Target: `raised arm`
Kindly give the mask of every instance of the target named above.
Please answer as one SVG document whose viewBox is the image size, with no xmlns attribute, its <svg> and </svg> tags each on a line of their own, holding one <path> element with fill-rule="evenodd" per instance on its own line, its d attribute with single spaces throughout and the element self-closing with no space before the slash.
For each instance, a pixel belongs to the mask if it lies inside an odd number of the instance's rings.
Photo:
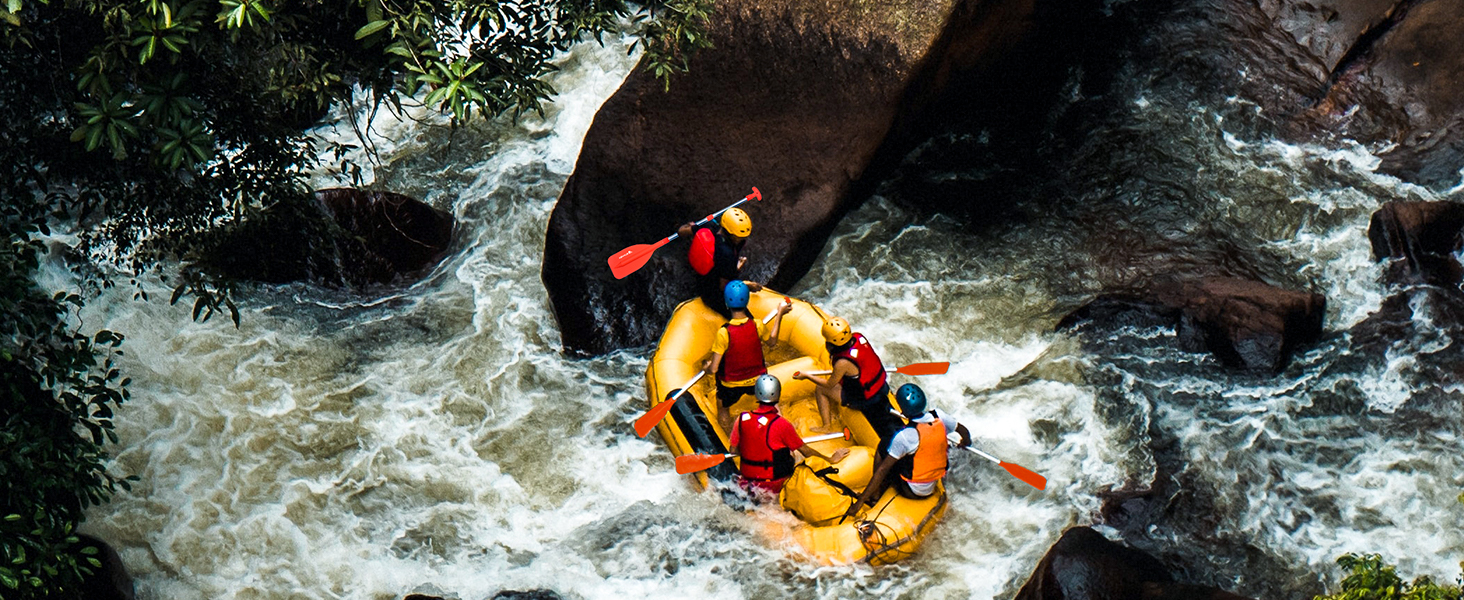
<svg viewBox="0 0 1464 600">
<path fill-rule="evenodd" d="M 895 465 L 898 459 L 888 455 L 884 455 L 861 496 L 854 502 L 846 512 L 844 518 L 856 516 L 862 506 L 870 504 L 876 499 L 871 497 L 878 492 L 882 492 L 884 488 L 883 482 Z"/>
</svg>

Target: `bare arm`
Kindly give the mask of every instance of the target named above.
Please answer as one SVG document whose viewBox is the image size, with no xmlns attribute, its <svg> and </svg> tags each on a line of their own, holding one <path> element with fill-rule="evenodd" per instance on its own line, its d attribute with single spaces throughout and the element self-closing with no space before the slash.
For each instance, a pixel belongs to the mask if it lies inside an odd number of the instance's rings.
<svg viewBox="0 0 1464 600">
<path fill-rule="evenodd" d="M 846 512 L 844 516 L 849 517 L 855 516 L 863 505 L 872 503 L 875 499 L 871 497 L 883 488 L 882 483 L 892 470 L 898 459 L 886 454 L 875 470 L 869 483 L 858 500 L 854 502 Z"/>
<path fill-rule="evenodd" d="M 767 331 L 767 339 L 775 341 L 778 339 L 782 317 L 786 314 L 791 311 L 791 304 L 786 301 L 777 308 L 773 319 L 771 328 Z"/>
<path fill-rule="evenodd" d="M 960 447 L 966 447 L 971 446 L 972 440 L 968 430 L 963 424 L 958 423 L 956 428 L 961 440 Z"/>
<path fill-rule="evenodd" d="M 827 376 L 822 376 L 799 372 L 794 375 L 794 379 L 805 379 L 813 382 L 817 385 L 826 389 L 837 384 L 844 377 L 857 374 L 857 369 L 852 362 L 845 360 L 836 360 L 831 373 Z"/>
<path fill-rule="evenodd" d="M 840 448 L 833 452 L 833 456 L 825 455 L 815 449 L 810 444 L 805 444 L 797 450 L 806 455 L 818 457 L 832 464 L 840 462 L 849 454 L 849 448 Z"/>
</svg>

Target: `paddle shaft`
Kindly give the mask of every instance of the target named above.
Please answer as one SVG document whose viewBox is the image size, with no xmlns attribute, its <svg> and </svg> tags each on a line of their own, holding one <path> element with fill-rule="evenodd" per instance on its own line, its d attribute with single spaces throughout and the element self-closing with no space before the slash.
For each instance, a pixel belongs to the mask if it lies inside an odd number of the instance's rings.
<svg viewBox="0 0 1464 600">
<path fill-rule="evenodd" d="M 639 437 L 645 437 L 669 412 L 676 400 L 701 378 L 705 375 L 706 371 L 702 370 L 684 384 L 674 395 L 658 404 L 635 422 L 634 427 Z"/>
<path fill-rule="evenodd" d="M 943 366 L 948 365 L 948 363 L 916 363 L 900 367 L 894 370 L 895 373 L 902 373 L 906 369 L 913 367 L 932 366 L 938 365 Z M 833 370 L 819 370 L 815 371 L 803 371 L 802 373 L 806 375 L 813 375 L 822 376 L 831 374 Z"/>
<path fill-rule="evenodd" d="M 700 226 L 713 220 L 730 209 L 735 208 L 753 198 L 756 193 L 755 187 L 755 194 L 751 194 L 717 212 L 710 215 L 701 220 L 694 223 L 693 227 Z M 679 232 L 672 234 L 664 239 L 662 243 L 673 241 L 679 237 Z"/>
</svg>

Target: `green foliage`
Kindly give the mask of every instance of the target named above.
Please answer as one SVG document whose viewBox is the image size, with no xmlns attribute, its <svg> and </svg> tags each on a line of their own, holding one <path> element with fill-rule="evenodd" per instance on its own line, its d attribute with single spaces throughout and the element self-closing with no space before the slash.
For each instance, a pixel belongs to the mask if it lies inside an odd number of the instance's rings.
<svg viewBox="0 0 1464 600">
<path fill-rule="evenodd" d="M 303 181 L 324 151 L 302 133 L 333 103 L 360 89 L 395 110 L 419 101 L 450 115 L 454 124 L 473 118 L 539 111 L 554 91 L 544 78 L 557 68 L 551 61 L 574 42 L 631 24 L 638 30 L 647 68 L 665 80 L 686 69 L 693 52 L 710 46 L 706 31 L 713 0 L 653 0 L 633 5 L 623 0 L 123 0 L 0 0 L 0 143 L 26 149 L 19 156 L 63 185 L 37 191 L 80 223 L 81 251 L 94 259 L 124 261 L 124 269 L 137 273 L 166 258 L 190 260 L 212 230 L 254 217 L 273 205 L 311 203 Z M 359 168 L 343 160 L 339 170 L 359 173 Z"/>
<path fill-rule="evenodd" d="M 46 205 L 31 192 L 42 184 L 41 173 L 16 162 L 0 163 L 0 264 L 0 449 L 0 528 L 0 598 L 46 597 L 72 589 L 91 568 L 100 566 L 94 547 L 84 546 L 74 534 L 87 506 L 107 501 L 118 487 L 128 489 L 129 482 L 108 472 L 105 445 L 117 441 L 112 422 L 114 408 L 128 398 L 128 382 L 115 367 L 123 336 L 104 330 L 89 336 L 74 331 L 74 312 L 83 304 L 80 295 L 62 292 L 48 296 L 32 279 L 45 246 L 37 237 L 48 234 Z"/>
<path fill-rule="evenodd" d="M 641 36 L 636 43 L 646 51 L 645 66 L 662 80 L 665 88 L 669 90 L 671 77 L 677 73 L 686 72 L 689 68 L 689 60 L 698 51 L 713 47 L 706 30 L 715 0 L 669 0 L 663 4 L 651 7 L 647 14 L 637 18 L 644 19 L 647 15 L 660 17 L 642 22 Z"/>
<path fill-rule="evenodd" d="M 1350 573 L 1342 581 L 1339 593 L 1317 597 L 1313 600 L 1461 600 L 1464 596 L 1459 587 L 1435 584 L 1428 576 L 1422 576 L 1407 584 L 1396 573 L 1395 567 L 1384 563 L 1380 555 L 1374 554 L 1360 556 L 1348 553 L 1338 558 L 1336 563 Z"/>
</svg>

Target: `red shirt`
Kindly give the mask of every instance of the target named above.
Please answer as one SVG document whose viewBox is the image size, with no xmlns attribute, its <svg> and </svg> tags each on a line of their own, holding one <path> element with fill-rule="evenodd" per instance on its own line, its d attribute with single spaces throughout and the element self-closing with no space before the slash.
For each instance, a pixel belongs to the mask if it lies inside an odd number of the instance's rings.
<svg viewBox="0 0 1464 600">
<path fill-rule="evenodd" d="M 798 450 L 805 445 L 796 428 L 785 418 L 773 422 L 769 434 L 769 442 L 772 450 L 786 448 L 792 450 Z M 775 405 L 760 405 L 748 412 L 754 415 L 769 415 L 778 413 Z M 733 426 L 729 443 L 735 448 L 740 448 L 739 432 L 741 427 Z"/>
<path fill-rule="evenodd" d="M 737 449 L 739 454 L 744 454 L 739 437 L 740 423 L 744 417 L 754 419 L 769 419 L 767 434 L 768 451 L 774 451 L 782 449 L 797 450 L 803 447 L 804 443 L 794 426 L 785 418 L 770 419 L 770 417 L 778 414 L 775 405 L 759 405 L 753 410 L 744 413 L 737 418 L 738 425 L 733 427 L 730 440 L 732 447 Z M 787 480 L 786 477 L 774 480 L 753 480 L 743 477 L 740 482 L 744 488 L 756 488 L 774 495 L 779 493 Z"/>
</svg>

